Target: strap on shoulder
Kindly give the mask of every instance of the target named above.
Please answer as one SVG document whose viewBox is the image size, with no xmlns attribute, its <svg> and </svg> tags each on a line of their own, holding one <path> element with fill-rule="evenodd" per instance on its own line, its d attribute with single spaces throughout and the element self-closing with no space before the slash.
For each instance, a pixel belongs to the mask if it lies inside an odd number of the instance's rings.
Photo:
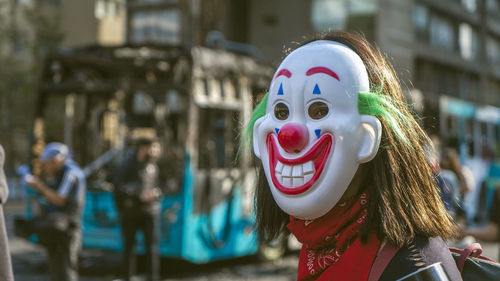
<svg viewBox="0 0 500 281">
<path fill-rule="evenodd" d="M 472 243 L 464 249 L 462 250 L 455 248 L 449 247 L 451 248 L 449 248 L 451 252 L 454 252 L 460 255 L 459 259 L 456 261 L 457 267 L 459 270 L 461 274 L 462 272 L 467 258 L 472 257 L 481 257 L 482 249 L 481 245 L 478 243 Z"/>
<path fill-rule="evenodd" d="M 369 274 L 368 281 L 378 281 L 382 275 L 385 269 L 396 254 L 400 248 L 386 242 L 381 246 L 382 248 L 377 255 L 373 263 Z"/>
</svg>

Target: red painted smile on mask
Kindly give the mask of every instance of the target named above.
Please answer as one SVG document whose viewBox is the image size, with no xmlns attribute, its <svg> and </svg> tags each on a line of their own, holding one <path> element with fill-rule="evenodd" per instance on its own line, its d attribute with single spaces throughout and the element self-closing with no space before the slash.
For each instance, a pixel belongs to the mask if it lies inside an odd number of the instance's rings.
<svg viewBox="0 0 500 281">
<path fill-rule="evenodd" d="M 281 192 L 290 195 L 296 195 L 305 192 L 315 183 L 321 174 L 331 149 L 334 144 L 334 140 L 332 134 L 325 134 L 301 157 L 293 159 L 288 159 L 282 156 L 279 151 L 275 134 L 270 133 L 267 138 L 267 145 L 269 156 L 269 161 L 271 177 L 274 186 Z"/>
</svg>

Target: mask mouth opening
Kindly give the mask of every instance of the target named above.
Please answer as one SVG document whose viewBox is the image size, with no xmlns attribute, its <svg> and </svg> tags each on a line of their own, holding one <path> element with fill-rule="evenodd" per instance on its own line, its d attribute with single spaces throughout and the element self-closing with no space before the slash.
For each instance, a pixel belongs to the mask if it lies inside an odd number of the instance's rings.
<svg viewBox="0 0 500 281">
<path fill-rule="evenodd" d="M 330 134 L 325 134 L 303 155 L 297 158 L 291 159 L 286 158 L 280 154 L 275 134 L 270 133 L 267 138 L 267 145 L 269 156 L 269 163 L 271 178 L 274 185 L 280 192 L 289 195 L 295 195 L 303 193 L 311 188 L 321 175 L 328 157 L 334 146 L 334 137 Z"/>
</svg>

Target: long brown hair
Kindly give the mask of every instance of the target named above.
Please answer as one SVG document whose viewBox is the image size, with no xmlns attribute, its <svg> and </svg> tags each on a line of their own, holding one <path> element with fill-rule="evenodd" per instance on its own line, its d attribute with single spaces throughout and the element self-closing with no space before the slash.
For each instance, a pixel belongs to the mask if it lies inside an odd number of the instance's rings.
<svg viewBox="0 0 500 281">
<path fill-rule="evenodd" d="M 444 239 L 452 238 L 455 227 L 453 221 L 445 209 L 429 163 L 425 157 L 423 147 L 431 143 L 428 137 L 407 108 L 399 81 L 392 67 L 384 58 L 382 54 L 361 36 L 343 32 L 331 32 L 304 43 L 303 45 L 316 40 L 327 40 L 339 42 L 347 46 L 357 53 L 363 61 L 367 70 L 372 87 L 395 102 L 394 106 L 407 117 L 404 124 L 400 124 L 400 131 L 406 140 L 399 138 L 384 119 L 380 120 L 382 124 L 382 138 L 379 151 L 373 160 L 360 166 L 356 177 L 362 176 L 367 178 L 362 179 L 370 189 L 370 196 L 367 221 L 361 233 L 362 240 L 366 241 L 369 232 L 375 230 L 378 237 L 398 246 L 402 246 L 417 235 L 427 237 L 440 236 Z M 269 241 L 275 238 L 284 231 L 290 217 L 275 204 L 262 168 L 259 171 L 259 179 L 256 194 L 257 230 L 262 240 Z M 362 173 L 368 169 L 369 173 Z"/>
</svg>

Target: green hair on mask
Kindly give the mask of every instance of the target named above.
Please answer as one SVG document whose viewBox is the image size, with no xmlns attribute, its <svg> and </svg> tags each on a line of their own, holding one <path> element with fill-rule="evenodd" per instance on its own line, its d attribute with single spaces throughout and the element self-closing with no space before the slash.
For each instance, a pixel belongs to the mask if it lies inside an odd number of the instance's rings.
<svg viewBox="0 0 500 281">
<path fill-rule="evenodd" d="M 253 135 L 253 128 L 256 121 L 260 118 L 265 115 L 268 97 L 268 91 L 264 96 L 260 102 L 253 111 L 247 126 L 246 126 L 242 140 L 243 144 L 247 143 L 251 146 Z"/>
<path fill-rule="evenodd" d="M 401 126 L 406 123 L 410 122 L 411 118 L 406 115 L 396 106 L 399 102 L 388 96 L 377 92 L 358 92 L 358 112 L 362 115 L 369 115 L 377 117 L 379 120 L 384 121 L 387 126 L 389 126 L 395 137 L 405 144 L 408 144 L 409 142 L 403 131 Z"/>
<path fill-rule="evenodd" d="M 380 93 L 380 89 L 373 92 L 358 92 L 358 112 L 362 115 L 369 115 L 377 117 L 379 120 L 384 121 L 387 126 L 389 126 L 394 135 L 404 144 L 408 144 L 408 140 L 403 131 L 401 126 L 405 123 L 410 122 L 410 118 L 401 111 L 396 105 L 399 102 L 386 95 Z M 266 114 L 266 108 L 268 97 L 268 93 L 267 93 L 251 114 L 250 120 L 245 130 L 244 135 L 243 142 L 251 146 L 253 135 L 253 128 L 256 121 Z"/>
</svg>

